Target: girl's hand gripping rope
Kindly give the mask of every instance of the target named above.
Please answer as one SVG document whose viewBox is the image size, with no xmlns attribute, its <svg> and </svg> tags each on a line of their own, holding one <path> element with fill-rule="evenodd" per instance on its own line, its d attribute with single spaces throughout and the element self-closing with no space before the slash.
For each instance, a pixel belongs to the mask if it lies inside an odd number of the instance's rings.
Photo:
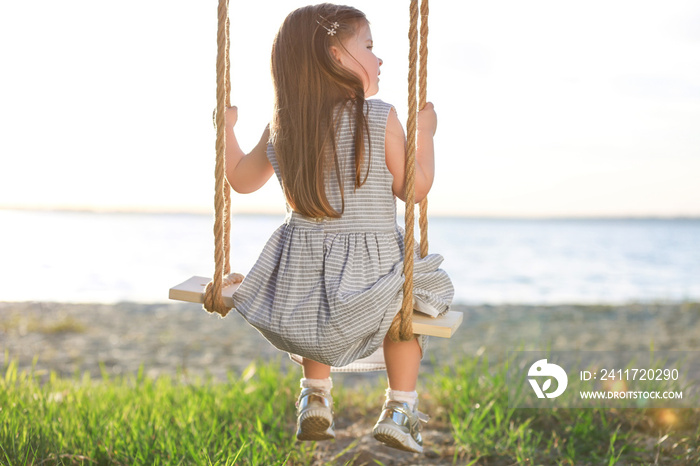
<svg viewBox="0 0 700 466">
<path fill-rule="evenodd" d="M 236 106 L 234 106 L 225 108 L 225 125 L 227 128 L 232 127 L 237 123 L 238 115 L 238 110 Z"/>
<path fill-rule="evenodd" d="M 437 123 L 437 116 L 435 111 L 432 102 L 427 102 L 424 108 L 417 113 L 417 131 L 428 132 L 432 137 L 436 133 Z"/>
</svg>

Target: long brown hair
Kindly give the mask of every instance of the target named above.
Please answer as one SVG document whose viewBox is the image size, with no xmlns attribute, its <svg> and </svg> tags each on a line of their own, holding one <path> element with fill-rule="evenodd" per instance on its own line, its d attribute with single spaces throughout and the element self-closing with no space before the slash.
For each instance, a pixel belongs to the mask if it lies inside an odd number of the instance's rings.
<svg viewBox="0 0 700 466">
<path fill-rule="evenodd" d="M 345 40 L 355 34 L 358 28 L 366 18 L 362 12 L 352 7 L 329 4 L 320 4 L 297 9 L 288 15 L 274 39 L 271 57 L 271 68 L 275 94 L 275 105 L 270 130 L 270 140 L 275 150 L 281 174 L 283 191 L 289 204 L 295 211 L 310 217 L 340 217 L 344 209 L 343 185 L 336 148 L 336 128 L 339 116 L 348 109 L 354 113 L 355 189 L 366 181 L 368 171 L 362 174 L 365 134 L 369 132 L 365 112 L 364 86 L 362 79 L 342 66 L 333 56 L 330 50 L 331 44 L 342 49 Z M 330 205 L 325 192 L 325 178 L 334 166 L 343 201 L 340 212 Z"/>
</svg>

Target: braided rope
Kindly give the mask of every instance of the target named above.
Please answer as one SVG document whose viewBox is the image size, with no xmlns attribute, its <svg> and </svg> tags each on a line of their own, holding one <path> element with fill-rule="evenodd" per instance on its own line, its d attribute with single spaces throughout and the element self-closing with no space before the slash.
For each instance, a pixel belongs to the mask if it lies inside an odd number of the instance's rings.
<svg viewBox="0 0 700 466">
<path fill-rule="evenodd" d="M 230 261 L 230 242 L 231 220 L 231 190 L 225 177 L 224 178 L 224 222 L 223 245 L 225 260 L 223 275 L 228 276 L 231 270 Z M 226 25 L 225 23 L 226 39 L 225 54 L 226 66 L 224 75 L 225 79 L 225 106 L 230 108 L 231 104 L 230 57 L 230 20 L 228 15 L 229 5 L 229 0 L 226 0 Z M 223 171 L 225 175 L 225 163 L 224 162 Z M 224 148 L 225 146 L 225 138 L 224 140 Z"/>
<path fill-rule="evenodd" d="M 428 26 L 429 4 L 428 0 L 421 0 L 420 9 L 421 20 L 420 35 L 420 50 L 419 55 L 420 59 L 419 78 L 419 97 L 418 108 L 422 110 L 425 106 L 427 101 L 427 72 L 428 68 L 427 64 L 428 60 Z M 428 255 L 428 219 L 427 215 L 428 201 L 427 196 L 419 203 L 420 249 L 420 255 L 422 259 Z"/>
<path fill-rule="evenodd" d="M 215 312 L 224 317 L 231 310 L 223 302 L 222 289 L 237 278 L 223 277 L 230 273 L 230 245 L 228 239 L 230 235 L 230 189 L 225 179 L 225 107 L 230 105 L 230 82 L 228 78 L 230 41 L 229 37 L 228 0 L 220 0 L 218 8 L 217 57 L 216 63 L 217 81 L 217 104 L 215 118 L 216 132 L 215 199 L 215 219 L 214 226 L 215 248 L 215 271 L 212 281 L 205 287 L 203 308 L 211 313 Z"/>
<path fill-rule="evenodd" d="M 420 9 L 421 22 L 420 35 L 420 48 L 419 89 L 418 102 L 416 96 L 416 81 L 418 29 L 418 5 L 417 0 L 411 0 L 410 5 L 409 41 L 408 104 L 406 169 L 405 190 L 405 206 L 404 273 L 405 280 L 404 284 L 402 308 L 393 321 L 388 333 L 389 337 L 394 341 L 409 341 L 415 338 L 412 328 L 413 298 L 414 236 L 416 133 L 417 108 L 421 109 L 425 107 L 427 99 L 427 62 L 428 50 L 427 46 L 429 5 L 427 0 L 421 0 Z M 420 242 L 420 257 L 427 257 L 428 251 L 427 197 L 420 202 L 420 212 L 419 223 L 421 235 Z"/>
<path fill-rule="evenodd" d="M 403 300 L 401 309 L 392 322 L 388 334 L 392 341 L 409 341 L 414 338 L 412 330 L 413 294 L 414 239 L 415 181 L 416 131 L 417 98 L 416 93 L 417 42 L 418 5 L 417 0 L 411 0 L 409 7 L 409 42 L 408 101 L 407 138 L 405 185 L 405 226 L 404 249 L 404 273 Z"/>
</svg>

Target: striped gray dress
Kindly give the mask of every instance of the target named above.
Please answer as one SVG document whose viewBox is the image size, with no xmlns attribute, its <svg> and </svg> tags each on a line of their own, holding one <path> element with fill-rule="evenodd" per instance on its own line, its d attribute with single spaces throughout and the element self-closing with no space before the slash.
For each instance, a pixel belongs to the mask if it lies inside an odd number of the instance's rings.
<svg viewBox="0 0 700 466">
<path fill-rule="evenodd" d="M 385 368 L 381 350 L 382 342 L 402 303 L 403 269 L 403 231 L 396 222 L 396 200 L 392 190 L 392 177 L 386 165 L 384 140 L 387 120 L 391 105 L 380 100 L 368 100 L 366 104 L 370 143 L 365 146 L 370 153 L 368 178 L 361 188 L 354 189 L 355 165 L 352 121 L 349 110 L 342 115 L 337 140 L 337 152 L 343 179 L 345 207 L 341 218 L 309 218 L 289 209 L 283 225 L 272 234 L 256 263 L 233 296 L 236 310 L 272 344 L 299 362 L 304 357 L 332 366 L 337 371 L 381 370 Z M 451 304 L 454 290 L 448 275 L 439 267 L 443 260 L 440 255 L 432 254 L 422 259 L 416 254 L 414 269 L 414 295 L 418 308 L 430 309 L 439 314 L 446 312 Z M 326 177 L 326 191 L 329 202 L 339 212 L 341 207 L 340 187 L 334 173 Z M 273 146 L 268 145 L 267 155 L 280 181 L 280 174 Z M 424 348 L 427 336 L 418 340 Z"/>
</svg>

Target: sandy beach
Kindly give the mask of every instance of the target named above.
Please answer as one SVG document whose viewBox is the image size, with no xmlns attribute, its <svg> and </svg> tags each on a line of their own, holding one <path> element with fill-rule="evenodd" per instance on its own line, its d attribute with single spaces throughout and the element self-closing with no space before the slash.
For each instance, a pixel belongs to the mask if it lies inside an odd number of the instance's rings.
<svg viewBox="0 0 700 466">
<path fill-rule="evenodd" d="M 0 348 L 9 358 L 17 361 L 21 369 L 29 369 L 35 363 L 35 370 L 42 374 L 54 371 L 63 376 L 70 376 L 88 371 L 93 378 L 101 377 L 101 367 L 111 375 L 135 373 L 142 364 L 148 376 L 183 373 L 189 376 L 208 375 L 223 381 L 229 372 L 239 373 L 254 359 L 281 359 L 283 368 L 297 370 L 295 364 L 269 344 L 234 311 L 224 318 L 209 314 L 196 304 L 180 303 L 147 304 L 123 303 L 112 305 L 26 302 L 20 303 L 0 302 Z M 558 305 L 554 306 L 511 305 L 453 306 L 453 310 L 464 312 L 464 323 L 452 339 L 431 338 L 429 350 L 422 367 L 424 372 L 432 370 L 432 362 L 450 362 L 463 355 L 483 354 L 495 362 L 509 350 L 540 350 L 549 347 L 560 350 L 646 350 L 652 344 L 656 350 L 700 350 L 700 303 L 637 303 L 615 306 Z M 353 383 L 366 379 L 377 380 L 377 372 L 362 374 L 337 374 L 333 376 L 341 383 Z"/>
</svg>

